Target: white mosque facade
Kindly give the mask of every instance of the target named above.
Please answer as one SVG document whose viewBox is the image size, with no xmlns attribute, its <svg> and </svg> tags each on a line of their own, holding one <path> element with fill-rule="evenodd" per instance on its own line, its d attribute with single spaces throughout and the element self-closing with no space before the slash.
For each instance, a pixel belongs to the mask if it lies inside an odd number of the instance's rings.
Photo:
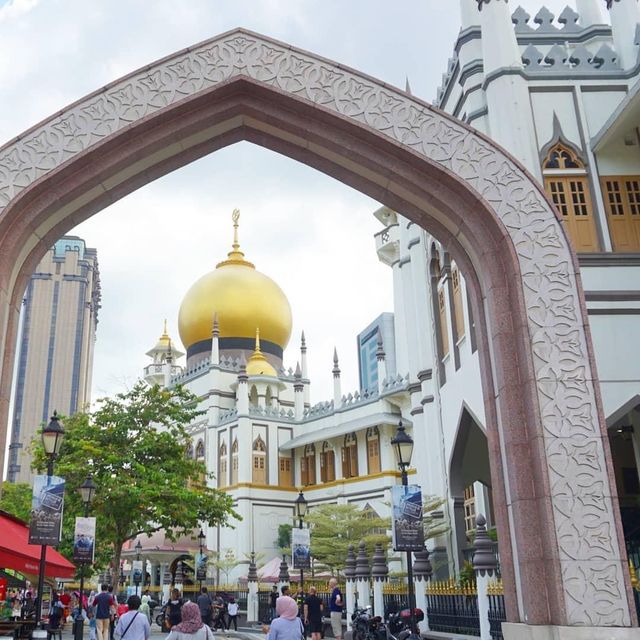
<svg viewBox="0 0 640 640">
<path fill-rule="evenodd" d="M 389 516 L 389 488 L 401 480 L 390 442 L 401 419 L 416 443 L 411 480 L 421 485 L 425 494 L 447 498 L 437 517 L 450 524 L 450 533 L 428 542 L 443 572 L 458 573 L 477 512 L 482 512 L 492 525 L 491 484 L 482 388 L 473 313 L 463 276 L 438 240 L 393 210 L 382 207 L 374 213 L 383 226 L 374 239 L 379 259 L 390 267 L 393 277 L 396 375 L 387 375 L 384 341 L 377 343 L 378 384 L 354 393 L 341 388 L 339 362 L 334 358 L 334 396 L 311 406 L 305 339 L 294 356 L 284 352 L 291 337 L 291 310 L 282 289 L 245 259 L 236 236 L 229 257 L 195 284 L 183 301 L 179 315 L 180 337 L 186 349 L 186 367 L 177 366 L 181 355 L 165 333 L 148 355 L 154 360 L 144 371 L 149 383 L 182 384 L 199 396 L 203 416 L 190 427 L 194 456 L 204 460 L 218 487 L 230 493 L 243 520 L 235 529 L 211 528 L 206 531 L 208 550 L 234 549 L 239 559 L 253 551 L 268 559 L 278 556 L 277 535 L 280 523 L 292 523 L 295 496 L 301 488 L 311 507 L 323 503 L 350 502 Z M 625 535 L 631 551 L 640 545 L 640 479 L 640 139 L 640 10 L 637 0 L 579 0 L 556 17 L 543 7 L 534 18 L 503 0 L 460 0 L 463 24 L 435 104 L 494 139 L 512 153 L 541 182 L 556 205 L 578 255 L 594 344 Z M 231 579 L 246 575 L 246 564 L 240 564 Z"/>
</svg>

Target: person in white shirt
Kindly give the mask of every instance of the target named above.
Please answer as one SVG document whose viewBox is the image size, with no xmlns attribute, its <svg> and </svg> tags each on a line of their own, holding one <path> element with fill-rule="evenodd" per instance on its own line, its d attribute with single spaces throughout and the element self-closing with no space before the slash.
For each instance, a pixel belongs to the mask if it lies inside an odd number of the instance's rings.
<svg viewBox="0 0 640 640">
<path fill-rule="evenodd" d="M 227 608 L 228 618 L 228 622 L 227 629 L 230 629 L 232 624 L 233 624 L 235 632 L 237 630 L 237 618 L 239 610 L 239 606 L 233 597 L 231 597 L 228 604 Z"/>
<path fill-rule="evenodd" d="M 141 603 L 140 597 L 136 595 L 132 595 L 127 599 L 128 611 L 119 618 L 113 634 L 120 640 L 149 640 L 151 632 L 149 621 L 146 615 L 142 614 L 139 610 Z"/>
</svg>

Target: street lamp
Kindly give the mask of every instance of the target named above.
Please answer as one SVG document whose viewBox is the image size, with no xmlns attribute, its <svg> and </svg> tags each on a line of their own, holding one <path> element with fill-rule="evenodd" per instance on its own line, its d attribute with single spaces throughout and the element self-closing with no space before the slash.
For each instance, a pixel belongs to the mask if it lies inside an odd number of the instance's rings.
<svg viewBox="0 0 640 640">
<path fill-rule="evenodd" d="M 83 616 L 83 602 L 84 580 L 84 575 L 85 559 L 80 562 L 80 582 L 79 597 L 78 616 L 76 617 L 75 636 L 75 640 L 82 640 L 84 631 Z M 89 474 L 78 490 L 84 507 L 84 517 L 87 518 L 89 514 L 89 509 L 96 491 L 96 486 L 92 478 Z"/>
<path fill-rule="evenodd" d="M 295 502 L 296 514 L 298 518 L 299 529 L 303 529 L 303 520 L 307 512 L 308 508 L 308 504 L 304 496 L 301 490 Z M 300 584 L 299 586 L 300 590 L 303 590 L 303 580 L 304 578 L 302 564 L 300 570 Z"/>
<path fill-rule="evenodd" d="M 134 579 L 136 590 L 136 595 L 139 595 L 139 588 L 142 571 L 139 568 L 140 559 L 142 548 L 140 540 L 138 539 L 135 546 L 136 556 L 136 569 L 134 572 Z"/>
<path fill-rule="evenodd" d="M 198 562 L 196 565 L 196 572 L 198 577 L 199 583 L 199 587 L 201 593 L 202 591 L 202 583 L 203 581 L 202 576 L 203 570 L 201 566 L 203 558 L 203 552 L 204 542 L 206 537 L 201 527 L 198 537 L 199 547 L 199 555 Z"/>
<path fill-rule="evenodd" d="M 49 478 L 53 475 L 54 460 L 59 453 L 64 437 L 64 430 L 63 426 L 60 422 L 55 410 L 47 426 L 43 428 L 41 436 L 44 451 L 47 457 L 47 484 L 51 483 Z M 41 545 L 41 552 L 39 569 L 35 623 L 37 627 L 41 620 L 41 613 L 42 601 L 46 563 L 46 553 L 47 545 Z"/>
<path fill-rule="evenodd" d="M 401 472 L 401 478 L 402 486 L 407 487 L 408 483 L 407 469 L 410 464 L 414 443 L 410 435 L 406 433 L 405 427 L 400 420 L 396 434 L 390 443 L 396 451 L 398 462 Z M 410 616 L 410 625 L 411 637 L 419 638 L 415 615 L 415 601 L 412 560 L 412 551 L 406 551 L 407 563 L 408 593 Z"/>
</svg>

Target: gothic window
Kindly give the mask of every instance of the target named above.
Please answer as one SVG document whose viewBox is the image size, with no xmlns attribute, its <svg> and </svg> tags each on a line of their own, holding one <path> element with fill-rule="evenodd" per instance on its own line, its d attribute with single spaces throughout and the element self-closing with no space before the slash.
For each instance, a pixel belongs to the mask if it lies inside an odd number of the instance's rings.
<svg viewBox="0 0 640 640">
<path fill-rule="evenodd" d="M 291 457 L 284 456 L 280 456 L 279 461 L 279 486 L 289 487 L 293 486 L 291 469 L 292 471 L 291 461 Z"/>
<path fill-rule="evenodd" d="M 268 386 L 266 390 L 265 397 L 265 403 L 267 407 L 271 407 L 272 405 L 273 400 L 272 391 L 270 386 Z"/>
<path fill-rule="evenodd" d="M 593 252 L 599 250 L 599 245 L 593 212 L 589 184 L 585 165 L 572 150 L 558 142 L 549 152 L 543 164 L 543 171 L 545 188 L 555 205 L 564 224 L 573 247 L 578 252 Z"/>
<path fill-rule="evenodd" d="M 199 440 L 197 445 L 196 448 L 195 455 L 196 459 L 200 460 L 205 458 L 205 446 L 203 440 Z"/>
<path fill-rule="evenodd" d="M 459 271 L 457 267 L 453 267 L 452 272 L 453 303 L 454 315 L 454 322 L 456 338 L 459 339 L 465 334 L 464 311 L 462 297 L 462 285 Z"/>
<path fill-rule="evenodd" d="M 186 448 L 185 455 L 187 459 L 193 459 L 194 455 L 194 450 L 192 441 L 191 443 L 190 441 Z"/>
<path fill-rule="evenodd" d="M 610 234 L 614 252 L 640 252 L 640 176 L 606 176 L 601 178 L 602 189 Z"/>
<path fill-rule="evenodd" d="M 342 465 L 343 477 L 346 478 L 358 477 L 358 459 L 357 438 L 355 433 L 345 435 L 344 444 L 342 450 Z"/>
<path fill-rule="evenodd" d="M 233 442 L 231 450 L 231 484 L 234 485 L 238 483 L 238 442 L 236 437 Z"/>
<path fill-rule="evenodd" d="M 256 387 L 255 385 L 251 387 L 251 388 L 249 396 L 249 401 L 250 405 L 254 406 L 258 406 L 258 392 Z"/>
<path fill-rule="evenodd" d="M 439 343 L 441 354 L 443 358 L 449 353 L 448 326 L 446 307 L 446 297 L 444 287 L 440 287 L 438 290 L 438 309 L 440 322 Z"/>
<path fill-rule="evenodd" d="M 465 528 L 467 537 L 470 537 L 476 529 L 476 503 L 473 483 L 464 490 L 464 510 Z"/>
<path fill-rule="evenodd" d="M 372 428 L 367 429 L 366 435 L 367 453 L 368 473 L 372 474 L 381 472 L 380 450 L 380 437 L 378 428 L 377 426 Z"/>
<path fill-rule="evenodd" d="M 266 445 L 259 434 L 258 437 L 254 440 L 252 448 L 252 482 L 258 484 L 266 484 L 266 462 L 267 458 L 266 453 Z"/>
<path fill-rule="evenodd" d="M 304 446 L 303 456 L 301 459 L 301 479 L 302 485 L 309 485 L 316 484 L 315 448 L 316 447 L 312 444 Z"/>
<path fill-rule="evenodd" d="M 323 443 L 320 461 L 321 467 L 321 482 L 330 482 L 335 480 L 335 455 L 333 449 L 327 441 Z"/>
<path fill-rule="evenodd" d="M 219 449 L 218 468 L 218 487 L 225 487 L 227 484 L 228 465 L 227 448 L 226 443 L 223 442 Z"/>
</svg>

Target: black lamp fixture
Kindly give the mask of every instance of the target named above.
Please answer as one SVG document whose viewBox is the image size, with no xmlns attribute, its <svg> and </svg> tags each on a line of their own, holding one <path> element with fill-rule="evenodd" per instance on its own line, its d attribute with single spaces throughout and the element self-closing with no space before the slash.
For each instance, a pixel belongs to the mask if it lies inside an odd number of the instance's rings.
<svg viewBox="0 0 640 640">
<path fill-rule="evenodd" d="M 96 486 L 93 480 L 91 475 L 89 474 L 83 483 L 78 489 L 84 506 L 85 506 L 85 517 L 89 516 L 87 512 L 92 501 L 95 495 L 96 490 Z"/>
<path fill-rule="evenodd" d="M 295 501 L 296 514 L 300 522 L 300 528 L 302 528 L 301 522 L 306 515 L 308 508 L 308 503 L 306 500 L 302 491 L 300 491 L 298 496 Z"/>
<path fill-rule="evenodd" d="M 395 448 L 397 454 L 398 464 L 403 472 L 404 472 L 409 465 L 412 457 L 414 442 L 410 435 L 406 433 L 405 427 L 400 420 L 396 434 L 391 441 L 392 446 Z"/>
<path fill-rule="evenodd" d="M 198 535 L 199 549 L 199 554 L 198 563 L 202 561 L 204 543 L 206 539 L 206 536 L 201 528 Z M 196 564 L 196 574 L 198 575 L 200 591 L 202 591 L 203 573 L 202 569 L 199 564 Z"/>
<path fill-rule="evenodd" d="M 64 429 L 55 410 L 47 426 L 43 428 L 41 435 L 42 444 L 47 458 L 47 477 L 53 476 L 53 471 L 54 461 L 59 453 L 64 437 Z M 35 622 L 37 627 L 41 621 L 42 605 L 42 598 L 44 587 L 44 580 L 46 564 L 46 549 L 47 545 L 42 545 L 39 568 Z"/>
</svg>

